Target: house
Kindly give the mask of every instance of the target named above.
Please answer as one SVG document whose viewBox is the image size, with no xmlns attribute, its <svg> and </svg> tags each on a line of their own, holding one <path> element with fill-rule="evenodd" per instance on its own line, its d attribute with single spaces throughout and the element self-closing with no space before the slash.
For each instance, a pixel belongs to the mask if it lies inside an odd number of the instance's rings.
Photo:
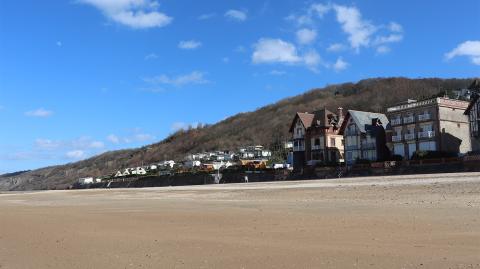
<svg viewBox="0 0 480 269">
<path fill-rule="evenodd" d="M 394 154 L 402 156 L 405 160 L 411 158 L 416 151 L 440 151 L 452 153 L 465 153 L 471 150 L 468 116 L 463 114 L 468 109 L 469 102 L 445 97 L 438 97 L 420 101 L 411 100 L 392 107 L 387 108 L 387 114 L 393 129 L 392 141 Z"/>
<path fill-rule="evenodd" d="M 301 169 L 306 165 L 337 163 L 343 161 L 343 136 L 339 134 L 339 129 L 343 119 L 343 109 L 338 107 L 338 115 L 325 108 L 311 113 L 306 112 L 304 113 L 298 112 L 295 116 L 292 122 L 289 130 L 293 144 L 293 168 L 297 170 Z"/>
<path fill-rule="evenodd" d="M 351 166 L 361 159 L 371 161 L 382 161 L 388 159 L 390 156 L 390 151 L 387 145 L 390 132 L 390 126 L 389 121 L 386 115 L 378 113 L 350 110 L 349 109 L 341 125 L 339 133 L 344 136 L 346 162 L 347 166 Z"/>
<path fill-rule="evenodd" d="M 78 180 L 79 184 L 84 185 L 90 184 L 94 183 L 94 178 L 92 177 L 88 177 L 86 178 L 81 178 Z"/>
<path fill-rule="evenodd" d="M 480 152 L 480 79 L 476 79 L 469 88 L 472 92 L 470 104 L 463 114 L 468 115 L 469 119 L 469 128 L 471 140 L 472 151 L 476 152 Z"/>
</svg>

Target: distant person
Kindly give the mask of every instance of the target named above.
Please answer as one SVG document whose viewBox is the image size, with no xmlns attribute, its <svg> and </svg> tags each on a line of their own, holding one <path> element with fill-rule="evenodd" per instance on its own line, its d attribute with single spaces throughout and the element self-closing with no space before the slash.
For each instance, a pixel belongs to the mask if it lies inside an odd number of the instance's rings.
<svg viewBox="0 0 480 269">
<path fill-rule="evenodd" d="M 248 183 L 248 177 L 249 176 L 245 175 L 244 180 L 245 183 Z"/>
</svg>

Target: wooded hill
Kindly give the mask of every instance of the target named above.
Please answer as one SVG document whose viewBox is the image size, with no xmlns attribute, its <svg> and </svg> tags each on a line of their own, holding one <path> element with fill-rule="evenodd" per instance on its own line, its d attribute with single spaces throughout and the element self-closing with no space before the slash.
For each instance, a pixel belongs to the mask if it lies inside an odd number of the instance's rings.
<svg viewBox="0 0 480 269">
<path fill-rule="evenodd" d="M 356 83 L 347 83 L 329 86 L 319 89 L 314 89 L 300 95 L 284 99 L 274 104 L 263 107 L 255 111 L 246 113 L 240 113 L 215 124 L 185 131 L 178 131 L 160 142 L 137 149 L 108 152 L 79 162 L 44 168 L 26 172 L 0 176 L 0 190 L 63 189 L 74 183 L 78 178 L 105 175 L 127 167 L 134 167 L 143 163 L 147 164 L 169 159 L 180 160 L 188 153 L 216 150 L 236 150 L 241 146 L 258 144 L 268 146 L 275 140 L 288 139 L 288 128 L 297 111 L 305 112 L 311 111 L 325 107 L 332 111 L 336 111 L 337 107 L 343 107 L 345 111 L 349 109 L 378 112 L 384 112 L 386 107 L 409 99 L 424 99 L 440 93 L 446 90 L 465 88 L 469 86 L 473 79 L 439 79 L 435 78 L 421 79 L 393 78 L 376 78 L 363 80 Z"/>
</svg>

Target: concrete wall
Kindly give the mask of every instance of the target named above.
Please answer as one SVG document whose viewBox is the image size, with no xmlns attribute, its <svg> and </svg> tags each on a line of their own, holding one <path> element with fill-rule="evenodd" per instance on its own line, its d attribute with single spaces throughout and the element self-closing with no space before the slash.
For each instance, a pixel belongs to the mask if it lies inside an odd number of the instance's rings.
<svg viewBox="0 0 480 269">
<path fill-rule="evenodd" d="M 439 107 L 439 118 L 440 122 L 439 126 L 441 147 L 440 150 L 445 151 L 459 153 L 466 153 L 472 149 L 469 128 L 469 121 L 468 116 L 463 114 L 464 110 L 460 109 L 456 109 L 444 107 Z"/>
</svg>

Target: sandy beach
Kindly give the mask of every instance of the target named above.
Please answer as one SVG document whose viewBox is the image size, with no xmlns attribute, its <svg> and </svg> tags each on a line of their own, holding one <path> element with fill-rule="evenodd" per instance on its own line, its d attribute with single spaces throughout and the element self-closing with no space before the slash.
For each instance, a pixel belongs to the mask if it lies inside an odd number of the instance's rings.
<svg viewBox="0 0 480 269">
<path fill-rule="evenodd" d="M 480 173 L 464 173 L 301 181 L 200 186 L 167 188 L 117 189 L 0 193 L 0 268 L 256 268 L 480 268 Z"/>
</svg>

